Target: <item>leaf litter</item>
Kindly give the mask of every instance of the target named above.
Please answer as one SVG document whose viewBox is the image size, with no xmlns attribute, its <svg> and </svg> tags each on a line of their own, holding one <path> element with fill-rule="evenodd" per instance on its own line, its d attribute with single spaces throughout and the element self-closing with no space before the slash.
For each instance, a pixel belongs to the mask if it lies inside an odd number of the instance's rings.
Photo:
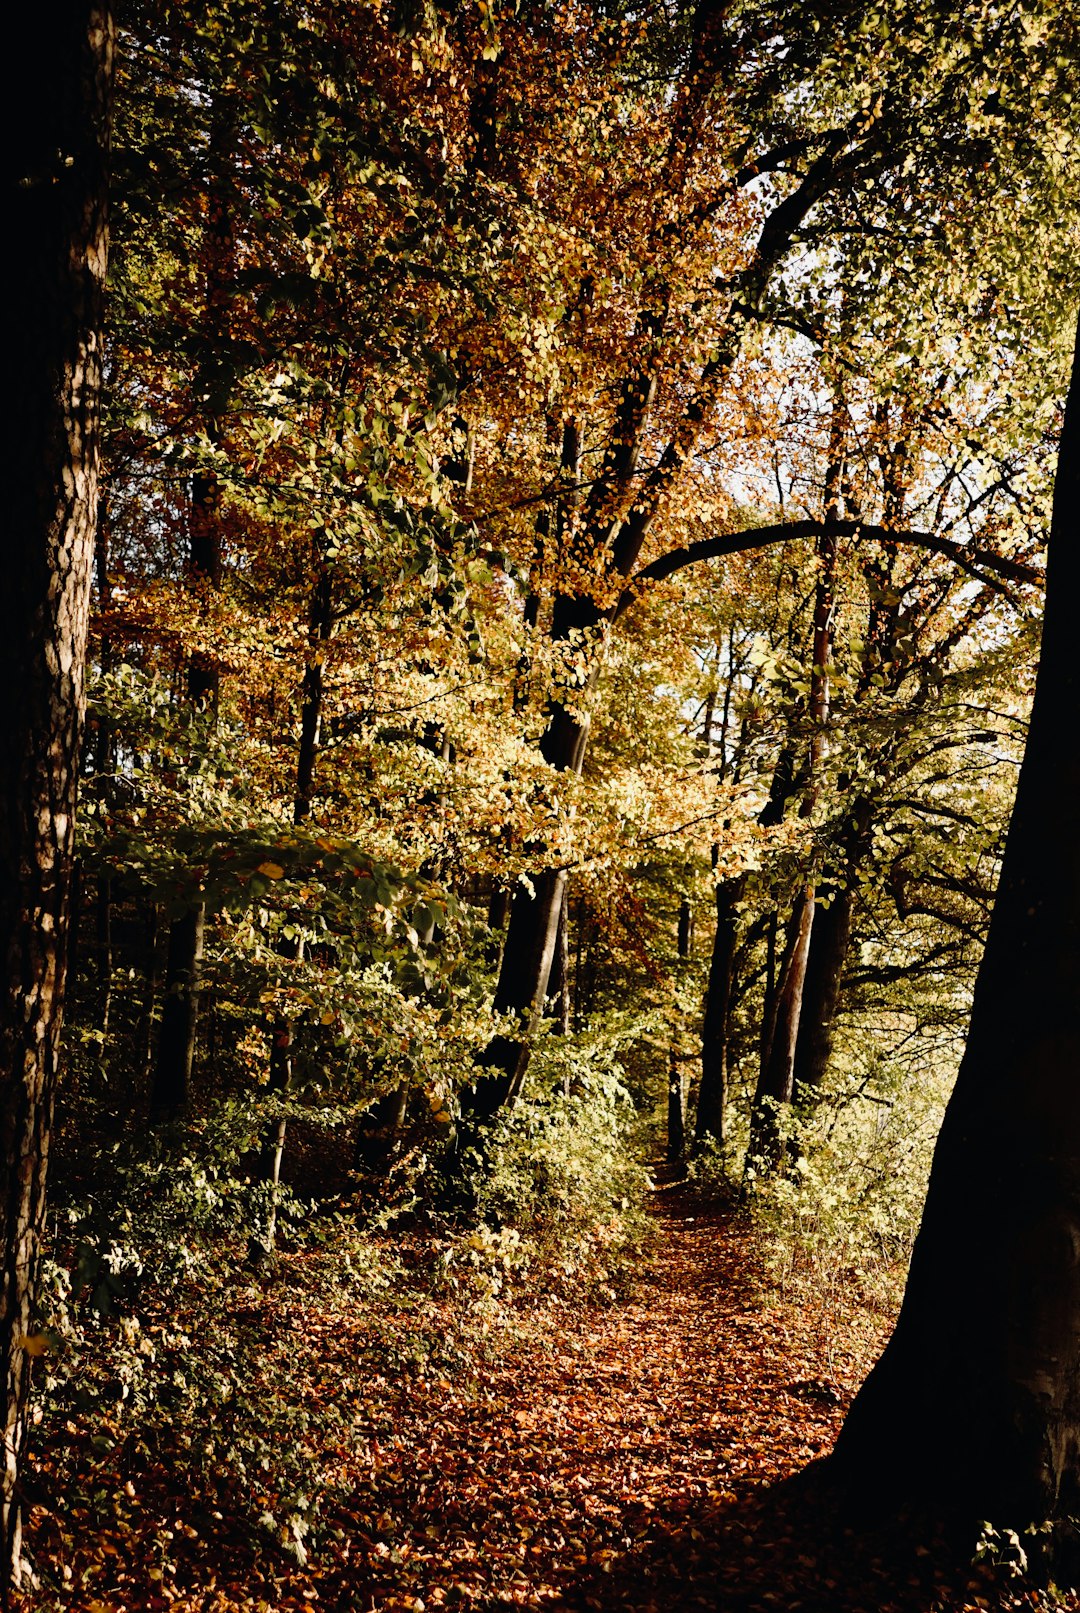
<svg viewBox="0 0 1080 1613">
<path fill-rule="evenodd" d="M 793 1609 L 864 1613 L 1048 1606 L 1040 1593 L 953 1566 L 942 1541 L 922 1541 L 904 1527 L 857 1535 L 838 1518 L 834 1499 L 812 1465 L 829 1451 L 851 1398 L 886 1337 L 891 1319 L 853 1294 L 815 1304 L 779 1294 L 764 1281 L 756 1243 L 743 1217 L 702 1204 L 677 1183 L 653 1194 L 656 1231 L 629 1291 L 589 1297 L 570 1289 L 463 1317 L 453 1296 L 437 1295 L 423 1308 L 426 1348 L 416 1348 L 417 1313 L 355 1303 L 314 1306 L 301 1254 L 283 1256 L 274 1284 L 257 1289 L 252 1321 L 290 1359 L 304 1458 L 320 1501 L 314 1530 L 298 1523 L 312 1499 L 241 1491 L 225 1472 L 193 1487 L 166 1458 L 67 1422 L 35 1449 L 25 1535 L 41 1583 L 15 1603 L 21 1608 L 218 1613 L 313 1609 L 422 1613 L 441 1608 L 623 1609 L 644 1613 L 699 1609 Z M 416 1261 L 425 1258 L 422 1233 L 412 1233 Z"/>
</svg>

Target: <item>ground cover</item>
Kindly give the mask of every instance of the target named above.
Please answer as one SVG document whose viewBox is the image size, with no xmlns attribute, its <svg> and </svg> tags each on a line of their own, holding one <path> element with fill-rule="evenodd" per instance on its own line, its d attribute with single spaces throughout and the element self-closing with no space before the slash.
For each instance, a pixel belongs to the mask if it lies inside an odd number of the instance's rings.
<svg viewBox="0 0 1080 1613">
<path fill-rule="evenodd" d="M 748 1218 L 673 1183 L 651 1194 L 652 1232 L 641 1267 L 627 1284 L 586 1290 L 568 1278 L 532 1301 L 492 1276 L 508 1262 L 480 1239 L 475 1262 L 453 1277 L 453 1248 L 429 1228 L 395 1240 L 400 1256 L 427 1274 L 403 1304 L 400 1281 L 365 1302 L 326 1287 L 317 1254 L 294 1252 L 230 1299 L 230 1350 L 244 1348 L 266 1382 L 268 1430 L 275 1430 L 271 1397 L 289 1396 L 289 1418 L 274 1438 L 294 1442 L 284 1469 L 307 1477 L 307 1492 L 262 1494 L 208 1454 L 194 1485 L 192 1458 L 124 1433 L 120 1418 L 90 1436 L 73 1421 L 42 1429 L 26 1533 L 41 1580 L 22 1608 L 106 1610 L 410 1610 L 498 1607 L 669 1610 L 699 1608 L 908 1609 L 1040 1604 L 1037 1593 L 994 1584 L 984 1569 L 949 1574 L 942 1554 L 909 1547 L 902 1531 L 857 1536 L 839 1526 L 827 1487 L 794 1478 L 828 1451 L 850 1398 L 880 1345 L 890 1318 L 854 1294 L 824 1300 L 769 1288 Z M 229 1445 L 228 1405 L 204 1432 L 207 1454 Z M 188 1334 L 190 1355 L 213 1356 L 213 1320 Z"/>
</svg>

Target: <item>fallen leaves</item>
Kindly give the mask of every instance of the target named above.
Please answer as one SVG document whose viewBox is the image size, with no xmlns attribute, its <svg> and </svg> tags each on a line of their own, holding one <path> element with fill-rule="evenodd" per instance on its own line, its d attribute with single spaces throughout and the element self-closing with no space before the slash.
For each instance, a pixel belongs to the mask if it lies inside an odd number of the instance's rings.
<svg viewBox="0 0 1080 1613">
<path fill-rule="evenodd" d="M 403 1342 L 418 1319 L 354 1303 L 319 1314 L 308 1305 L 302 1256 L 266 1298 L 262 1324 L 286 1352 L 302 1352 L 301 1392 L 311 1434 L 310 1469 L 321 1502 L 308 1557 L 278 1537 L 281 1496 L 232 1494 L 227 1486 L 179 1494 L 167 1463 L 147 1458 L 97 1462 L 75 1427 L 55 1429 L 44 1476 L 80 1471 L 88 1512 L 76 1519 L 58 1495 L 29 1509 L 29 1545 L 52 1590 L 23 1607 L 111 1610 L 167 1608 L 183 1613 L 316 1609 L 426 1613 L 439 1608 L 567 1608 L 672 1613 L 677 1609 L 959 1609 L 984 1605 L 984 1586 L 959 1595 L 947 1587 L 936 1552 L 855 1542 L 812 1486 L 795 1493 L 784 1483 L 829 1449 L 848 1400 L 880 1342 L 887 1321 L 852 1302 L 829 1313 L 768 1298 L 759 1287 L 754 1243 L 743 1226 L 697 1211 L 678 1193 L 657 1196 L 658 1239 L 635 1293 L 617 1304 L 583 1304 L 552 1296 L 488 1330 L 466 1329 L 446 1298 L 431 1299 L 425 1326 L 440 1322 L 455 1354 L 387 1357 L 386 1337 Z M 262 1532 L 252 1528 L 251 1502 L 270 1519 Z"/>
</svg>

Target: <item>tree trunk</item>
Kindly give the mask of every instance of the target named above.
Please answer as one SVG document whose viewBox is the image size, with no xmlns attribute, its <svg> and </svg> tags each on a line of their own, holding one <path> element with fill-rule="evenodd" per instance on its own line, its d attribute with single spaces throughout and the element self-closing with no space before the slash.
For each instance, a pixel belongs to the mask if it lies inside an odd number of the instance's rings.
<svg viewBox="0 0 1080 1613">
<path fill-rule="evenodd" d="M 553 1016 L 558 1034 L 569 1037 L 571 1029 L 571 1003 L 569 953 L 569 897 L 565 894 L 560 910 L 552 975 L 550 999 L 553 1006 Z"/>
<path fill-rule="evenodd" d="M 715 889 L 716 923 L 707 988 L 702 1034 L 700 1081 L 694 1138 L 699 1146 L 710 1140 L 722 1144 L 728 1079 L 731 1000 L 738 932 L 738 915 L 746 881 L 742 876 L 718 882 Z"/>
<path fill-rule="evenodd" d="M 1042 653 L 1028 739 L 987 945 L 977 980 L 967 1049 L 937 1145 L 924 1214 L 897 1329 L 850 1411 L 836 1448 L 835 1466 L 861 1490 L 889 1501 L 910 1497 L 964 1519 L 1020 1528 L 1049 1519 L 1063 1521 L 1080 1513 L 1080 1082 L 1080 860 L 1077 855 L 1076 803 L 1080 796 L 1080 752 L 1074 740 L 1080 713 L 1080 668 L 1075 649 L 1075 606 L 1080 594 L 1080 352 L 1077 347 L 1061 442 L 1050 539 Z"/>
<path fill-rule="evenodd" d="M 228 339 L 226 312 L 235 265 L 233 189 L 230 167 L 236 135 L 220 102 L 212 109 L 210 139 L 211 189 L 206 234 L 206 311 L 204 336 L 209 352 L 195 380 L 195 395 L 206 400 L 205 430 L 210 443 L 220 444 L 228 387 L 228 364 L 222 362 L 222 351 Z M 206 913 L 205 903 L 197 903 L 191 912 L 174 920 L 170 926 L 165 995 L 151 1098 L 151 1115 L 156 1121 L 172 1119 L 189 1103 L 195 1044 Z M 205 603 L 222 580 L 221 487 L 213 468 L 201 468 L 191 478 L 187 571 L 189 586 L 200 593 Z M 214 657 L 199 650 L 188 658 L 185 677 L 187 698 L 192 706 L 217 714 L 220 692 L 220 669 Z"/>
<path fill-rule="evenodd" d="M 559 922 L 566 881 L 565 870 L 546 870 L 533 879 L 533 895 L 520 886 L 514 894 L 493 1007 L 496 1013 L 517 1013 L 523 1020 L 520 1034 L 495 1036 L 480 1061 L 485 1071 L 475 1082 L 469 1106 L 476 1119 L 491 1119 L 506 1103 L 512 1103 L 519 1094 L 527 1066 L 531 1040 L 541 1017 L 557 943 Z"/>
<path fill-rule="evenodd" d="M 800 891 L 788 929 L 787 942 L 775 992 L 771 1031 L 755 1093 L 747 1162 L 757 1169 L 775 1170 L 781 1155 L 780 1110 L 792 1100 L 794 1076 L 795 1040 L 800 1019 L 815 904 L 814 887 L 809 883 Z"/>
<path fill-rule="evenodd" d="M 682 1049 L 683 1035 L 682 1008 L 676 992 L 673 1008 L 669 1061 L 667 1146 L 668 1158 L 672 1163 L 683 1160 L 686 1147 L 687 1083 L 683 1070 Z M 680 903 L 677 927 L 677 954 L 681 964 L 691 956 L 693 927 L 693 907 L 688 897 L 683 896 Z M 682 969 L 677 978 L 681 981 Z"/>
<path fill-rule="evenodd" d="M 301 692 L 301 730 L 298 751 L 293 813 L 294 825 L 299 826 L 310 818 L 315 770 L 321 739 L 324 693 L 323 669 L 326 650 L 334 625 L 333 573 L 324 553 L 319 553 L 310 607 L 307 657 Z M 280 1174 L 288 1121 L 283 1114 L 271 1122 L 262 1148 L 261 1175 L 269 1190 L 264 1224 L 249 1241 L 249 1253 L 256 1261 L 273 1254 L 280 1197 Z M 283 1096 L 291 1088 L 293 1068 L 293 1026 L 284 1013 L 275 1020 L 271 1038 L 267 1091 Z M 290 945 L 288 953 L 299 961 L 304 957 L 302 939 Z"/>
<path fill-rule="evenodd" d="M 156 1124 L 175 1119 L 189 1101 L 198 1021 L 198 1007 L 202 973 L 206 908 L 201 902 L 173 922 L 169 928 L 164 997 L 150 1106 L 152 1122 Z"/>
<path fill-rule="evenodd" d="M 156 903 L 150 903 L 147 910 L 145 932 L 145 982 L 142 1018 L 141 1072 L 144 1083 L 149 1083 L 153 1066 L 154 1028 L 157 1015 L 157 996 L 159 980 L 158 953 L 159 921 L 159 911 Z"/>
<path fill-rule="evenodd" d="M 19 7 L 8 20 L 8 50 L 20 87 L 20 114 L 11 124 L 5 157 L 10 248 L 6 260 L 15 279 L 4 299 L 7 394 L 15 403 L 4 431 L 4 484 L 8 515 L 4 589 L 0 593 L 0 681 L 6 693 L 0 722 L 0 936 L 6 966 L 0 1004 L 0 1126 L 4 1187 L 0 1200 L 0 1348 L 4 1377 L 4 1453 L 0 1487 L 0 1584 L 5 1592 L 22 1577 L 18 1480 L 25 1435 L 38 1254 L 44 1216 L 46 1173 L 62 1016 L 77 787 L 83 727 L 85 650 L 98 496 L 101 313 L 106 261 L 107 157 L 113 26 L 106 4 Z"/>
<path fill-rule="evenodd" d="M 773 1169 L 779 1161 L 778 1107 L 791 1103 L 794 1088 L 796 1049 L 803 1008 L 805 983 L 815 916 L 816 868 L 799 891 L 788 930 L 788 942 L 776 996 L 771 1033 L 755 1097 L 748 1156 Z M 800 815 L 806 821 L 813 816 L 820 791 L 826 749 L 836 554 L 836 538 L 825 534 L 818 543 L 819 578 L 815 592 L 811 677 L 808 710 L 810 725 L 808 778 Z M 835 412 L 826 483 L 825 520 L 835 520 L 842 463 L 838 408 Z"/>
<path fill-rule="evenodd" d="M 853 897 L 850 885 L 841 890 L 833 888 L 829 904 L 816 903 L 802 995 L 802 1004 L 793 1064 L 794 1081 L 793 1096 L 796 1103 L 803 1107 L 815 1101 L 826 1075 L 832 1051 L 834 1025 L 839 1003 L 843 973 L 851 937 Z"/>
</svg>

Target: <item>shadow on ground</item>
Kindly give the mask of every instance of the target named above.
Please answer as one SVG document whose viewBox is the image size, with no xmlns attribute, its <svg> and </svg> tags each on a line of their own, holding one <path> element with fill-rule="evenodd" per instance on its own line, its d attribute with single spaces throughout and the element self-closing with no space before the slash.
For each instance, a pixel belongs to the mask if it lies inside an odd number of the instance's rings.
<svg viewBox="0 0 1080 1613">
<path fill-rule="evenodd" d="M 820 1461 L 795 1477 L 730 1503 L 705 1506 L 678 1519 L 655 1523 L 647 1537 L 601 1568 L 592 1568 L 564 1595 L 566 1608 L 597 1611 L 634 1609 L 636 1613 L 673 1613 L 702 1608 L 743 1613 L 783 1609 L 796 1613 L 963 1613 L 981 1609 L 1080 1608 L 1077 1594 L 1055 1595 L 1005 1577 L 988 1565 L 974 1565 L 970 1554 L 921 1519 L 896 1519 L 874 1528 L 855 1528 L 845 1521 L 851 1504 L 831 1481 L 828 1464 Z"/>
</svg>

